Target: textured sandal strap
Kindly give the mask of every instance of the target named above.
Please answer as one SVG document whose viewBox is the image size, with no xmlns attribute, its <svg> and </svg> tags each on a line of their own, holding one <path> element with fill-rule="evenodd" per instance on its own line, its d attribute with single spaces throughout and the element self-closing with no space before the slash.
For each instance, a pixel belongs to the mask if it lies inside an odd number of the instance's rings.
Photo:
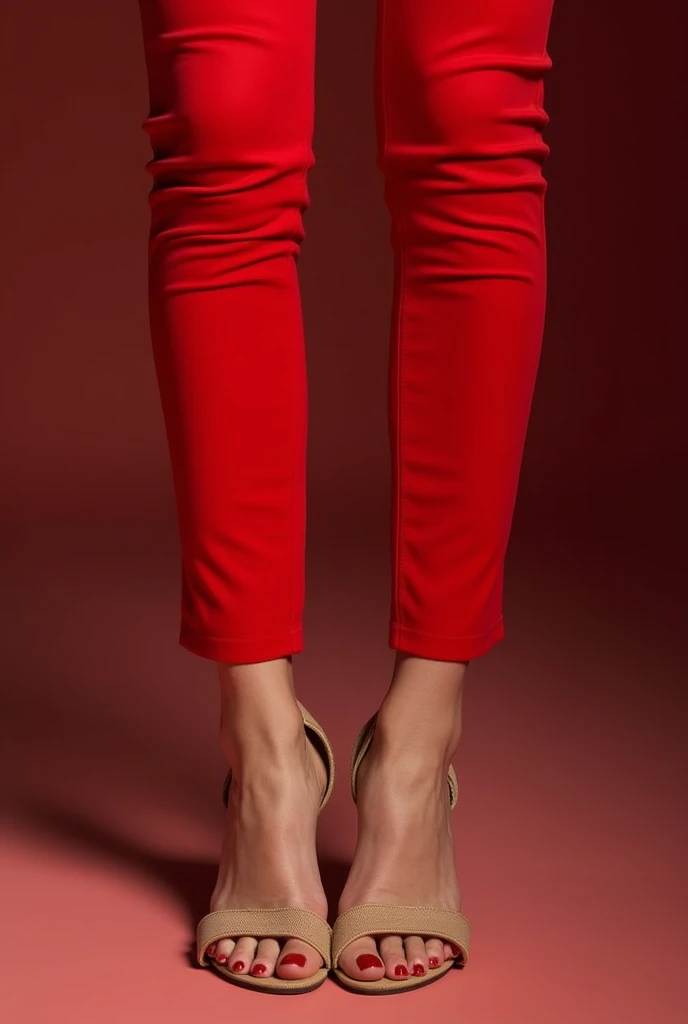
<svg viewBox="0 0 688 1024">
<path fill-rule="evenodd" d="M 205 952 L 210 944 L 224 938 L 237 938 L 244 936 L 287 938 L 297 938 L 314 947 L 320 954 L 328 971 L 331 966 L 331 946 L 332 930 L 326 920 L 307 908 L 248 908 L 211 911 L 200 920 L 197 927 L 197 963 L 206 967 Z"/>
<path fill-rule="evenodd" d="M 297 700 L 298 705 L 304 720 L 304 725 L 310 740 L 321 755 L 327 771 L 327 778 L 326 785 L 321 798 L 320 811 L 324 808 L 332 793 L 334 785 L 335 769 L 334 753 L 325 730 L 309 711 Z"/>
<path fill-rule="evenodd" d="M 458 779 L 453 765 L 450 765 L 448 771 L 448 783 L 450 795 L 450 806 L 452 810 L 456 806 L 458 799 Z"/>
<path fill-rule="evenodd" d="M 304 722 L 304 726 L 309 738 L 322 758 L 327 770 L 327 776 L 326 785 L 322 795 L 319 809 L 321 812 L 331 796 L 334 786 L 335 764 L 333 751 L 328 738 L 323 728 L 301 703 L 297 700 Z M 224 806 L 228 805 L 228 797 L 232 776 L 232 771 L 230 767 L 225 777 L 222 792 L 222 799 Z"/>
<path fill-rule="evenodd" d="M 366 721 L 362 727 L 355 740 L 352 750 L 350 764 L 350 780 L 351 794 L 355 804 L 357 797 L 356 788 L 357 777 L 359 767 L 372 741 L 374 731 L 374 727 L 377 716 L 377 711 L 373 716 Z"/>
<path fill-rule="evenodd" d="M 372 741 L 377 713 L 377 711 L 363 726 L 356 739 L 353 746 L 350 764 L 350 784 L 353 799 L 356 803 L 356 781 L 359 767 Z M 458 798 L 458 781 L 454 767 L 450 765 L 447 776 L 451 810 L 456 806 Z"/>
<path fill-rule="evenodd" d="M 332 937 L 332 963 L 336 968 L 342 950 L 351 942 L 366 935 L 390 934 L 403 936 L 416 935 L 427 939 L 437 937 L 452 943 L 461 950 L 459 961 L 462 966 L 467 963 L 470 943 L 471 927 L 467 919 L 459 912 L 433 907 L 369 903 L 354 907 L 340 915 L 335 922 Z"/>
</svg>

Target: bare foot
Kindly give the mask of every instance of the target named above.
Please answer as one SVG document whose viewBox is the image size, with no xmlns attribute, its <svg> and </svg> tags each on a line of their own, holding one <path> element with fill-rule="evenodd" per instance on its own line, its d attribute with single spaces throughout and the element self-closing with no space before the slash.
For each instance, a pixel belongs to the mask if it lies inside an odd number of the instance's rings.
<svg viewBox="0 0 688 1024">
<path fill-rule="evenodd" d="M 430 905 L 460 911 L 460 890 L 456 873 L 447 772 L 461 733 L 461 694 L 465 663 L 434 662 L 413 658 L 398 672 L 378 715 L 374 737 L 361 765 L 357 776 L 358 838 L 352 867 L 339 902 L 339 913 L 366 902 Z M 409 974 L 421 976 L 460 952 L 440 938 L 390 935 L 378 938 L 365 936 L 350 943 L 341 953 L 338 964 L 347 975 L 359 980 L 398 979 Z"/>
<path fill-rule="evenodd" d="M 217 881 L 211 899 L 210 910 L 252 907 L 302 906 L 326 918 L 327 900 L 320 878 L 316 855 L 315 834 L 320 801 L 327 777 L 326 765 L 307 737 L 291 684 L 291 662 L 285 659 L 251 665 L 219 665 L 222 697 L 221 744 L 233 771 Z M 295 979 L 309 977 L 324 965 L 321 955 L 312 947 L 301 940 L 246 936 L 235 939 L 222 939 L 209 948 L 206 954 L 238 974 Z"/>
</svg>

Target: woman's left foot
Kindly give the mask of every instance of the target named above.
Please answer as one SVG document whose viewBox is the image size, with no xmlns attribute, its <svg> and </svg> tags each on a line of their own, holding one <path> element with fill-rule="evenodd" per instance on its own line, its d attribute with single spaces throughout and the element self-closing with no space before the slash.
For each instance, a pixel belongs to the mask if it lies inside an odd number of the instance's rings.
<svg viewBox="0 0 688 1024">
<path fill-rule="evenodd" d="M 357 774 L 358 839 L 351 870 L 339 901 L 338 913 L 367 902 L 425 905 L 460 911 L 460 891 L 456 870 L 447 774 L 461 732 L 461 686 L 466 663 L 436 663 L 413 658 L 392 687 L 378 714 L 373 739 Z M 459 952 L 439 937 L 425 940 L 418 936 L 368 936 L 352 941 L 341 953 L 338 964 L 348 976 L 362 981 L 425 975 Z M 432 680 L 433 667 L 440 678 Z M 423 672 L 422 689 L 418 672 Z"/>
</svg>

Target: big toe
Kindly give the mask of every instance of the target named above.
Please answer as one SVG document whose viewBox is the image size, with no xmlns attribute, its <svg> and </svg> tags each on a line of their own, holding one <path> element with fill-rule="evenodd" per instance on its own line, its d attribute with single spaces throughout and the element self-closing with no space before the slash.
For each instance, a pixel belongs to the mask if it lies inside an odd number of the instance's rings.
<svg viewBox="0 0 688 1024">
<path fill-rule="evenodd" d="M 289 939 L 285 944 L 277 963 L 275 971 L 277 976 L 286 979 L 293 979 L 309 977 L 318 971 L 323 965 L 323 960 L 320 954 L 308 944 L 298 939 Z"/>
<path fill-rule="evenodd" d="M 385 966 L 379 954 L 375 940 L 369 936 L 365 936 L 348 944 L 340 954 L 338 965 L 344 973 L 357 980 L 368 981 L 376 981 L 385 976 Z"/>
</svg>

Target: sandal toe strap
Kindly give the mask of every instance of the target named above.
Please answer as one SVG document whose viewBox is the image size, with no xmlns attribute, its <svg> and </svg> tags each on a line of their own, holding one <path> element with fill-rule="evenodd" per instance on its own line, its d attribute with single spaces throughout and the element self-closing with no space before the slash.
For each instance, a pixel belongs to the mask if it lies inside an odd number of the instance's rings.
<svg viewBox="0 0 688 1024">
<path fill-rule="evenodd" d="M 331 966 L 331 946 L 332 930 L 326 920 L 308 909 L 296 907 L 279 908 L 245 908 L 212 911 L 200 920 L 197 927 L 197 961 L 200 966 L 207 966 L 208 962 L 205 958 L 205 951 L 210 944 L 224 938 L 238 938 L 242 936 L 285 938 L 297 938 L 312 946 L 321 955 L 328 970 Z"/>
<path fill-rule="evenodd" d="M 340 915 L 335 922 L 332 937 L 332 964 L 337 967 L 341 951 L 351 942 L 364 936 L 388 934 L 404 936 L 415 935 L 425 938 L 441 938 L 459 948 L 461 954 L 457 959 L 457 966 L 467 964 L 470 943 L 471 927 L 467 919 L 459 912 L 435 907 L 369 903 L 354 907 Z"/>
</svg>

